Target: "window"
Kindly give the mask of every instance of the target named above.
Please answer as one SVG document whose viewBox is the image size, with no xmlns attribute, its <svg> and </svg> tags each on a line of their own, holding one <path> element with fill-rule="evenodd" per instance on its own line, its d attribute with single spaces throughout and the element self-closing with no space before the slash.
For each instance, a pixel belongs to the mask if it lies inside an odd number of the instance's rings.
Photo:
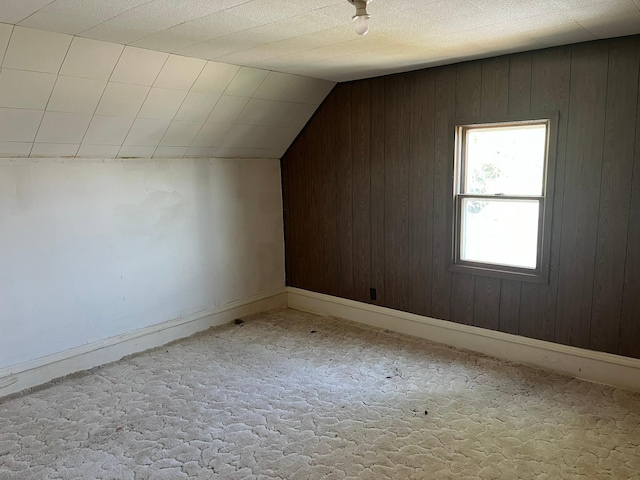
<svg viewBox="0 0 640 480">
<path fill-rule="evenodd" d="M 551 189 L 549 173 L 554 171 L 555 143 L 558 115 L 535 118 L 476 123 L 457 122 L 455 129 L 455 152 L 451 270 L 469 273 L 545 283 L 548 278 L 551 208 Z"/>
</svg>

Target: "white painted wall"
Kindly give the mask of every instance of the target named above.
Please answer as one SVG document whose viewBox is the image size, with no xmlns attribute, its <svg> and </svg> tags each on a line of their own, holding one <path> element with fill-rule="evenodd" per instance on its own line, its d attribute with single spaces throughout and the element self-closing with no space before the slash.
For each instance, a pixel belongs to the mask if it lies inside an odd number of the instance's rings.
<svg viewBox="0 0 640 480">
<path fill-rule="evenodd" d="M 0 159 L 0 368 L 6 367 L 219 306 L 284 287 L 284 255 L 279 160 L 219 159 L 142 160 Z"/>
</svg>

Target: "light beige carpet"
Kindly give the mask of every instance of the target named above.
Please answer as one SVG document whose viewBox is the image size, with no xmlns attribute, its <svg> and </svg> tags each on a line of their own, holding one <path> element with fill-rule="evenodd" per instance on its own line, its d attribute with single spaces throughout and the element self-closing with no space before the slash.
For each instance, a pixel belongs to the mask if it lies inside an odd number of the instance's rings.
<svg viewBox="0 0 640 480">
<path fill-rule="evenodd" d="M 640 478 L 640 395 L 623 390 L 587 383 L 335 319 L 282 310 L 247 318 L 242 325 L 230 324 L 153 351 L 125 359 L 85 375 L 60 381 L 45 389 L 0 403 L 0 479 L 345 479 L 505 479 Z"/>
</svg>

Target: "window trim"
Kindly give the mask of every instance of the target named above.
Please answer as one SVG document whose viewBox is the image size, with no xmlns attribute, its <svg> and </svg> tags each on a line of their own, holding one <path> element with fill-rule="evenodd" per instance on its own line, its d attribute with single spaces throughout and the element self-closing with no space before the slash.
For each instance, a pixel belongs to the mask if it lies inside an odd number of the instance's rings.
<svg viewBox="0 0 640 480">
<path fill-rule="evenodd" d="M 450 130 L 452 134 L 450 138 L 452 157 L 449 174 L 451 190 L 447 207 L 448 237 L 448 247 L 447 270 L 451 272 L 462 273 L 535 283 L 549 283 L 549 274 L 551 235 L 558 134 L 559 112 L 547 113 L 507 115 L 469 119 L 456 119 L 452 124 Z M 485 195 L 492 200 L 527 199 L 535 199 L 540 202 L 539 233 L 536 270 L 525 268 L 460 260 L 461 199 L 468 197 L 478 198 L 484 196 L 475 194 L 461 194 L 462 170 L 462 158 L 464 142 L 460 137 L 466 128 L 509 126 L 533 124 L 547 122 L 546 152 L 547 157 L 543 174 L 543 191 L 541 196 L 529 195 Z"/>
</svg>

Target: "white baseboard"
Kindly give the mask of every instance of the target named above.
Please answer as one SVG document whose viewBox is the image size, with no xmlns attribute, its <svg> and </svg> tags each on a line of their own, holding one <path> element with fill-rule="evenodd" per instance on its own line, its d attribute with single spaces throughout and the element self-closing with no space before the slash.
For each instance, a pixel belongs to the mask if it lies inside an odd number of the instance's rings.
<svg viewBox="0 0 640 480">
<path fill-rule="evenodd" d="M 0 398 L 36 386 L 46 383 L 54 379 L 115 361 L 127 355 L 144 351 L 194 334 L 214 326 L 221 325 L 239 317 L 287 306 L 287 294 L 285 289 L 244 299 L 218 308 L 165 322 L 128 333 L 20 364 L 0 369 Z"/>
<path fill-rule="evenodd" d="M 286 306 L 296 309 L 322 315 L 330 315 L 456 347 L 470 350 L 506 360 L 533 365 L 581 379 L 640 391 L 640 360 L 606 353 L 592 351 L 454 323 L 289 287 L 236 302 L 208 311 L 173 320 L 10 367 L 0 369 L 0 397 L 4 397 L 67 375 L 109 363 L 131 354 L 141 352 L 228 322 L 236 318 Z"/>
<path fill-rule="evenodd" d="M 288 304 L 290 308 L 326 316 L 333 316 L 422 338 L 432 341 L 485 354 L 493 357 L 540 367 L 577 378 L 599 383 L 640 391 L 640 360 L 611 354 L 593 351 L 454 323 L 377 306 L 289 287 L 288 292 Z"/>
</svg>

